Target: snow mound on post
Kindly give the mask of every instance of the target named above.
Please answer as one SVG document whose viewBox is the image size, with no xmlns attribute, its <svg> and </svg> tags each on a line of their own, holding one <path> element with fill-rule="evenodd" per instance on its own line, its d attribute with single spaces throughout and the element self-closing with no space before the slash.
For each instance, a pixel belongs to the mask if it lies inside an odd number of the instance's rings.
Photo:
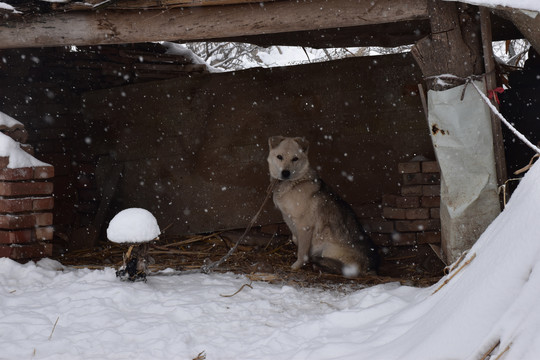
<svg viewBox="0 0 540 360">
<path fill-rule="evenodd" d="M 160 229 L 154 216 L 147 210 L 140 208 L 129 208 L 118 213 L 111 221 L 107 230 L 107 236 L 110 241 L 117 243 L 140 243 L 150 241 L 158 237 L 160 233 Z"/>
</svg>

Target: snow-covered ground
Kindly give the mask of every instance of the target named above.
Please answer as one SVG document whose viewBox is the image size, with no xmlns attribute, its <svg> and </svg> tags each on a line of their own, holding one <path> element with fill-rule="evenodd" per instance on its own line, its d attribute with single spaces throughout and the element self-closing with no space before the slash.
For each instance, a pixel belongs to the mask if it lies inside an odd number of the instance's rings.
<svg viewBox="0 0 540 360">
<path fill-rule="evenodd" d="M 393 283 L 352 291 L 335 291 L 251 282 L 245 276 L 232 274 L 199 274 L 168 276 L 151 276 L 146 283 L 120 282 L 115 276 L 115 269 L 95 270 L 67 268 L 49 259 L 22 265 L 7 259 L 0 259 L 0 359 L 192 359 L 204 351 L 207 359 L 415 359 L 479 359 L 493 347 L 493 359 L 502 354 L 501 359 L 537 359 L 540 349 L 540 238 L 538 230 L 540 211 L 540 164 L 536 164 L 524 178 L 504 211 L 490 226 L 458 266 L 446 277 L 430 288 L 413 288 Z"/>
</svg>

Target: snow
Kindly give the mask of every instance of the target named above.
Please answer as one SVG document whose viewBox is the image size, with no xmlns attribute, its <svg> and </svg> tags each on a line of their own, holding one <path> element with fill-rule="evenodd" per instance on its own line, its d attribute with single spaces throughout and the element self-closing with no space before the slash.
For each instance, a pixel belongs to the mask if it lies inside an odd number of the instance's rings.
<svg viewBox="0 0 540 360">
<path fill-rule="evenodd" d="M 150 241 L 158 237 L 161 232 L 156 219 L 148 210 L 140 208 L 128 208 L 117 213 L 110 222 L 107 231 L 107 236 L 110 241 L 117 243 L 138 243 Z"/>
<path fill-rule="evenodd" d="M 9 157 L 9 161 L 8 168 L 17 168 L 41 166 L 51 166 L 35 158 L 23 150 L 22 150 L 19 143 L 0 131 L 0 157 Z M 1 112 L 0 113 L 0 128 L 12 128 L 20 126 L 22 127 L 22 123 Z"/>
<path fill-rule="evenodd" d="M 503 354 L 505 360 L 537 359 L 540 348 L 540 245 L 537 222 L 540 215 L 540 163 L 529 170 L 502 213 L 489 227 L 460 263 L 440 282 L 429 288 L 415 288 L 392 283 L 357 290 L 304 288 L 250 281 L 246 276 L 227 273 L 176 275 L 172 271 L 149 277 L 147 282 L 129 283 L 118 281 L 113 268 L 98 270 L 68 268 L 50 259 L 20 264 L 8 259 L 0 259 L 0 359 L 192 359 L 204 351 L 208 359 L 381 359 L 478 359 L 499 343 L 492 353 L 492 359 Z"/>
<path fill-rule="evenodd" d="M 221 70 L 213 67 L 202 58 L 189 49 L 184 45 L 171 42 L 164 41 L 160 43 L 167 48 L 166 54 L 182 56 L 187 60 L 191 61 L 194 64 L 206 65 L 208 72 L 221 72 Z"/>
<path fill-rule="evenodd" d="M 0 2 L 0 9 L 8 10 L 13 12 L 14 13 L 20 13 L 20 12 L 16 10 L 13 6 L 4 2 Z"/>
<path fill-rule="evenodd" d="M 15 128 L 24 128 L 24 126 L 22 123 L 8 115 L 2 112 L 0 112 L 0 127 Z M 0 8 L 1 6 L 2 2 L 1 4 L 0 2 Z"/>
<path fill-rule="evenodd" d="M 494 8 L 498 6 L 504 6 L 513 8 L 533 11 L 540 12 L 540 1 L 536 0 L 458 0 L 462 2 L 475 5 L 490 7 Z M 448 1 L 457 1 L 455 0 L 445 0 Z"/>
</svg>

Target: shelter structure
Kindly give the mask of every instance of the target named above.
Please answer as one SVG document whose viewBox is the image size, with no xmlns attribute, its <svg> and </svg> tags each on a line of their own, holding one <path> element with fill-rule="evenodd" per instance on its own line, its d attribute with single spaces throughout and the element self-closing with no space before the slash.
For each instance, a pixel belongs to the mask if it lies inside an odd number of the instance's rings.
<svg viewBox="0 0 540 360">
<path fill-rule="evenodd" d="M 266 187 L 264 160 L 266 137 L 281 130 L 292 135 L 304 134 L 315 137 L 314 156 L 333 154 L 321 165 L 328 175 L 338 171 L 337 185 L 345 193 L 375 235 L 381 236 L 380 245 L 403 241 L 417 245 L 421 236 L 442 233 L 442 257 L 450 263 L 473 243 L 500 210 L 497 187 L 507 179 L 500 125 L 468 83 L 475 78 L 485 93 L 496 88 L 491 41 L 526 37 L 535 49 L 540 51 L 540 17 L 515 8 L 484 8 L 462 2 L 434 0 L 369 0 L 249 1 L 233 0 L 165 1 L 91 0 L 83 2 L 13 1 L 0 10 L 0 76 L 7 81 L 0 85 L 1 110 L 15 117 L 25 117 L 39 157 L 40 150 L 54 155 L 48 161 L 55 165 L 56 229 L 69 245 L 83 238 L 77 227 L 87 234 L 101 231 L 112 206 L 155 206 L 179 234 L 241 227 L 257 209 L 260 190 Z M 333 64 L 313 64 L 291 73 L 285 69 L 229 74 L 209 73 L 203 64 L 170 53 L 155 41 L 212 41 L 217 39 L 268 45 L 294 45 L 316 47 L 386 46 L 414 45 L 410 55 L 395 55 L 381 59 L 349 59 Z M 278 216 L 268 209 L 260 225 L 273 224 Z M 437 201 L 440 193 L 440 225 L 433 204 L 422 207 L 421 202 Z M 35 98 L 49 98 L 46 110 L 34 107 Z M 438 185 L 439 171 L 434 156 L 440 168 L 441 190 L 435 194 L 430 186 Z M 376 221 L 373 212 L 385 210 L 384 222 Z M 266 88 L 250 87 L 250 94 L 241 91 L 251 81 Z M 364 180 L 362 195 L 350 182 Z M 422 108 L 423 86 L 418 89 L 419 82 L 427 89 L 427 103 Z M 357 116 L 365 110 L 372 120 Z M 199 109 L 187 115 L 182 109 Z M 382 179 L 390 179 L 391 184 L 381 184 Z M 426 111 L 429 127 L 421 113 Z M 15 66 L 17 58 L 25 67 Z M 90 214 L 82 221 L 80 213 Z M 79 245 L 92 245 L 92 239 Z"/>
</svg>

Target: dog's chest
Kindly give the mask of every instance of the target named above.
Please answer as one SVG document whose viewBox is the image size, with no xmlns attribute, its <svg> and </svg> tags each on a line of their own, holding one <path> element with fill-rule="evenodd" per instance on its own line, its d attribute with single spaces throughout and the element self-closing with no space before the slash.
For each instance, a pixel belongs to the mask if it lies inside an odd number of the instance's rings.
<svg viewBox="0 0 540 360">
<path fill-rule="evenodd" d="M 301 182 L 289 181 L 283 181 L 277 185 L 273 195 L 274 203 L 283 214 L 289 217 L 298 217 L 305 213 L 311 206 L 314 194 L 319 190 L 320 185 L 318 180 L 313 180 L 305 180 Z"/>
</svg>

